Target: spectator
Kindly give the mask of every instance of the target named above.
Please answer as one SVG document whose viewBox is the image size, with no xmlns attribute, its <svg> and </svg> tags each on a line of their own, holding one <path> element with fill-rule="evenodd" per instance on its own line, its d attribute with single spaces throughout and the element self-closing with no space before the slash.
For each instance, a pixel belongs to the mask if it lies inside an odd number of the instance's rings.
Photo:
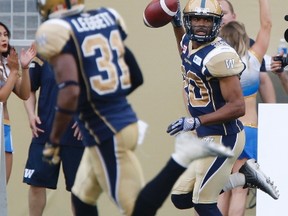
<svg viewBox="0 0 288 216">
<path fill-rule="evenodd" d="M 245 115 L 239 118 L 243 124 L 246 136 L 245 139 L 245 146 L 243 151 L 237 160 L 233 167 L 232 172 L 233 173 L 241 171 L 241 166 L 249 159 L 257 159 L 257 125 L 258 121 L 256 96 L 259 89 L 260 77 L 260 69 L 261 63 L 268 48 L 269 44 L 272 23 L 269 9 L 268 0 L 259 0 L 260 10 L 260 28 L 257 35 L 255 43 L 250 47 L 250 40 L 246 32 L 244 25 L 234 20 L 230 20 L 224 15 L 224 21 L 221 28 L 220 35 L 225 41 L 234 48 L 241 57 L 247 68 L 242 72 L 240 81 L 245 101 L 245 108 L 246 112 Z M 241 216 L 245 214 L 248 188 L 236 188 L 231 191 L 226 192 L 221 195 L 218 202 L 218 205 L 223 215 Z M 221 7 L 226 11 L 225 15 L 232 13 L 227 0 L 220 0 Z M 272 198 L 279 199 L 276 195 Z"/>
<path fill-rule="evenodd" d="M 84 146 L 81 141 L 81 134 L 78 133 L 79 129 L 77 128 L 74 119 L 70 124 L 61 141 L 63 146 L 60 152 L 61 162 L 56 165 L 51 165 L 42 160 L 42 154 L 45 144 L 49 139 L 49 135 L 52 129 L 52 125 L 55 114 L 55 107 L 58 89 L 51 66 L 45 61 L 38 56 L 32 61 L 30 69 L 31 90 L 29 99 L 24 103 L 32 133 L 32 138 L 29 150 L 28 157 L 24 171 L 23 182 L 29 185 L 28 201 L 29 205 L 29 216 L 42 216 L 46 203 L 46 188 L 55 190 L 57 188 L 57 184 L 60 171 L 60 165 L 62 165 L 66 186 L 66 190 L 70 192 L 73 185 L 78 167 L 84 150 Z M 38 90 L 40 92 L 38 96 L 36 96 Z"/>
<path fill-rule="evenodd" d="M 32 44 L 30 48 L 25 51 L 24 49 L 21 50 L 20 59 L 20 67 L 18 60 L 18 55 L 15 49 L 11 47 L 9 42 L 11 34 L 8 28 L 4 23 L 0 22 L 0 41 L 1 39 L 0 56 L 0 101 L 3 102 L 3 109 L 4 135 L 5 150 L 6 166 L 6 182 L 8 183 L 11 173 L 13 161 L 13 151 L 14 151 L 12 139 L 11 129 L 7 101 L 11 93 L 14 92 L 20 99 L 24 100 L 28 99 L 30 90 L 30 82 L 28 68 L 29 70 L 29 64 L 36 54 L 35 46 Z"/>
<path fill-rule="evenodd" d="M 267 65 L 265 61 L 266 57 L 262 62 L 261 64 L 260 71 L 260 79 L 259 92 L 261 99 L 264 103 L 276 103 L 276 96 L 274 87 L 271 79 L 268 73 L 267 72 Z M 223 14 L 224 14 L 221 25 L 225 25 L 225 24 L 230 22 L 231 21 L 235 21 L 237 20 L 237 16 L 235 12 L 234 8 L 232 4 L 229 0 L 218 0 L 220 3 L 223 10 Z M 250 38 L 250 46 L 252 46 L 254 42 L 254 40 Z"/>
<path fill-rule="evenodd" d="M 288 61 L 288 57 L 283 57 L 283 55 L 275 55 L 277 56 L 273 56 L 271 60 L 271 71 L 278 76 L 279 79 L 286 94 L 288 94 L 288 73 L 287 75 L 288 69 L 288 65 L 287 67 Z"/>
</svg>

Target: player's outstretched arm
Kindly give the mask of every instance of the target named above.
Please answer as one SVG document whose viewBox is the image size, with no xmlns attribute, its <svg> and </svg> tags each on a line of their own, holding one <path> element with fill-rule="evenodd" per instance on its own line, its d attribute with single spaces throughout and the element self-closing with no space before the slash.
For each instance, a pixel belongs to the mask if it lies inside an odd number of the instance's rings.
<svg viewBox="0 0 288 216">
<path fill-rule="evenodd" d="M 181 8 L 180 1 L 178 0 L 178 9 L 176 14 L 173 18 L 171 22 L 173 26 L 174 33 L 176 40 L 177 45 L 179 53 L 180 55 L 182 51 L 180 43 L 181 43 L 182 38 L 185 33 L 185 28 L 184 30 L 183 23 L 181 13 Z"/>
</svg>

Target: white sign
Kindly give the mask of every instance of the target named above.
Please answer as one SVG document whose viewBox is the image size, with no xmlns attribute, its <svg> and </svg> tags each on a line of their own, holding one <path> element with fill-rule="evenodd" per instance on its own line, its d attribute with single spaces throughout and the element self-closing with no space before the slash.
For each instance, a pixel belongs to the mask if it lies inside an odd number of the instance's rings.
<svg viewBox="0 0 288 216">
<path fill-rule="evenodd" d="M 258 109 L 259 122 L 258 127 L 258 160 L 260 167 L 274 182 L 274 183 L 278 188 L 280 192 L 280 196 L 278 200 L 275 200 L 265 193 L 258 189 L 257 192 L 256 216 L 286 215 L 287 209 L 286 207 L 288 198 L 288 170 L 287 166 L 288 162 L 288 125 L 287 127 L 288 119 L 288 104 L 259 104 Z"/>
</svg>

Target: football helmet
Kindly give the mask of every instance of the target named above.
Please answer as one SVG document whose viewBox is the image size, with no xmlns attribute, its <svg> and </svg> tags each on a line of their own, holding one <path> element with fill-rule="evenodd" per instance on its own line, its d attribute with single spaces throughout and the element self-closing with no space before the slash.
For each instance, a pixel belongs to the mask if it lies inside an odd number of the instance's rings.
<svg viewBox="0 0 288 216">
<path fill-rule="evenodd" d="M 52 18 L 61 17 L 74 14 L 77 12 L 81 12 L 84 8 L 84 0 L 38 0 L 36 1 L 38 10 L 42 18 L 42 20 L 47 20 L 48 18 Z"/>
<path fill-rule="evenodd" d="M 205 43 L 213 41 L 217 36 L 218 35 L 223 14 L 221 7 L 217 0 L 189 0 L 185 7 L 183 11 L 183 20 L 187 35 L 190 37 L 190 40 L 195 41 L 199 43 Z M 211 18 L 213 22 L 212 30 L 208 31 L 206 35 L 197 35 L 193 26 L 191 22 L 192 18 L 202 18 L 200 17 L 207 18 Z"/>
</svg>

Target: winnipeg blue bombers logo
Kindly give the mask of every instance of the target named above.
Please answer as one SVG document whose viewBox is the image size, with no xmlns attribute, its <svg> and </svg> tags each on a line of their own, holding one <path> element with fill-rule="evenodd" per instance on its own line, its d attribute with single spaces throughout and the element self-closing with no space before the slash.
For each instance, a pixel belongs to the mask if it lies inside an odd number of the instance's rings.
<svg viewBox="0 0 288 216">
<path fill-rule="evenodd" d="M 225 59 L 225 64 L 227 69 L 233 69 L 235 64 L 235 59 L 227 59 L 226 61 Z"/>
</svg>

